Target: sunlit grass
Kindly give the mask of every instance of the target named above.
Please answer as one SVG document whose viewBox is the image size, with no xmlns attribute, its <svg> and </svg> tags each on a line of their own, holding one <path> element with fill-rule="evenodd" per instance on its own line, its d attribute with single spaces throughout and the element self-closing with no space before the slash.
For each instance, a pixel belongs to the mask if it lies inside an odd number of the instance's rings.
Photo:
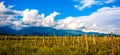
<svg viewBox="0 0 120 55">
<path fill-rule="evenodd" d="M 80 36 L 0 36 L 0 55 L 120 55 L 120 37 L 108 36 L 101 37 L 99 36 L 100 37 L 93 35 L 90 36 L 84 35 Z"/>
</svg>

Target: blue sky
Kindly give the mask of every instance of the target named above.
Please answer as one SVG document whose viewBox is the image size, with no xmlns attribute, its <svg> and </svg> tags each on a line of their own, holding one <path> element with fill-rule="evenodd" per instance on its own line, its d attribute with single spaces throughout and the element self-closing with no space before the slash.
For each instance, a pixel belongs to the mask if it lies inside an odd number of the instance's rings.
<svg viewBox="0 0 120 55">
<path fill-rule="evenodd" d="M 35 9 L 39 10 L 40 15 L 41 13 L 45 13 L 45 15 L 48 15 L 53 12 L 56 11 L 61 13 L 61 15 L 57 16 L 56 20 L 57 19 L 62 19 L 68 16 L 82 16 L 91 14 L 93 12 L 97 11 L 97 9 L 98 9 L 105 6 L 106 8 L 106 6 L 111 7 L 114 5 L 115 6 L 120 6 L 120 1 L 118 0 L 117 2 L 117 0 L 113 3 L 111 3 L 100 5 L 94 5 L 89 8 L 84 9 L 81 11 L 77 10 L 74 6 L 75 4 L 79 4 L 80 3 L 73 0 L 31 0 L 33 1 L 27 0 L 11 0 L 13 1 L 9 0 L 2 0 L 5 1 L 5 5 L 7 6 L 12 5 L 16 6 L 11 9 L 18 10 L 24 10 L 28 8 L 29 9 Z M 88 1 L 89 3 L 89 0 Z"/>
<path fill-rule="evenodd" d="M 53 1 L 49 0 L 35 0 L 31 1 L 27 0 L 21 0 L 23 1 L 19 0 L 20 1 L 16 0 L 11 0 L 13 1 L 9 0 L 6 0 L 5 3 L 6 6 L 13 5 L 14 5 L 16 6 L 11 9 L 20 10 L 25 10 L 26 8 L 31 9 L 35 9 L 39 10 L 39 13 L 45 13 L 45 15 L 49 15 L 51 13 L 55 11 L 62 13 L 62 14 L 57 17 L 59 18 L 56 18 L 56 19 L 68 17 L 66 16 L 77 16 L 82 15 L 82 13 L 78 13 L 79 11 L 73 7 L 74 2 L 71 0 L 51 0 Z"/>
<path fill-rule="evenodd" d="M 2 5 L 0 5 L 2 8 L 0 10 L 0 16 L 2 21 L 4 17 L 7 17 L 7 19 L 18 19 L 16 20 L 4 20 L 7 22 L 5 22 L 0 21 L 2 27 L 4 22 L 5 24 L 3 25 L 7 25 L 12 27 L 13 28 L 17 29 L 28 26 L 47 26 L 52 27 L 58 29 L 66 29 L 81 30 L 87 32 L 92 32 L 109 33 L 111 31 L 115 33 L 116 34 L 120 34 L 119 27 L 120 29 L 119 23 L 120 25 L 120 17 L 119 19 L 120 13 L 120 1 L 118 0 L 30 0 L 0 0 L 0 1 Z M 14 13 L 14 15 L 6 14 L 6 12 L 11 13 L 9 12 Z M 40 17 L 45 18 L 40 20 L 39 19 Z M 8 21 L 12 23 L 8 24 L 7 24 Z M 110 30 L 105 30 L 108 29 Z M 115 18 L 117 19 L 114 19 Z M 42 24 L 39 24 L 40 23 Z M 106 26 L 107 25 L 109 26 Z M 86 28 L 83 28 L 84 27 Z"/>
</svg>

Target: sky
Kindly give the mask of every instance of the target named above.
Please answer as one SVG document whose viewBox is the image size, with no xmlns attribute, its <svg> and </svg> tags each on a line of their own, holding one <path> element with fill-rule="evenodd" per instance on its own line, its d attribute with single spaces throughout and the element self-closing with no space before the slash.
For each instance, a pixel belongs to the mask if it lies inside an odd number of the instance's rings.
<svg viewBox="0 0 120 55">
<path fill-rule="evenodd" d="M 14 29 L 19 30 L 25 27 L 29 27 L 33 26 L 37 27 L 41 26 L 46 27 L 51 27 L 57 29 L 74 30 L 80 30 L 86 32 L 91 32 L 108 33 L 113 32 L 115 34 L 120 34 L 120 0 L 0 0 L 0 26 L 8 26 Z"/>
</svg>

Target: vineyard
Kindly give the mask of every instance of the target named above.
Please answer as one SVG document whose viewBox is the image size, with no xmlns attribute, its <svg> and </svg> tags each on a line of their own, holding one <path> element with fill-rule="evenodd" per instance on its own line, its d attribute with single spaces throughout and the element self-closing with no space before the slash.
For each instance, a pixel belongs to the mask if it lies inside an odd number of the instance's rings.
<svg viewBox="0 0 120 55">
<path fill-rule="evenodd" d="M 83 35 L 81 36 L 0 36 L 0 55 L 120 55 L 120 37 L 112 36 L 113 35 L 109 36 L 106 36 L 102 37 L 94 35 L 86 36 L 88 35 Z"/>
</svg>

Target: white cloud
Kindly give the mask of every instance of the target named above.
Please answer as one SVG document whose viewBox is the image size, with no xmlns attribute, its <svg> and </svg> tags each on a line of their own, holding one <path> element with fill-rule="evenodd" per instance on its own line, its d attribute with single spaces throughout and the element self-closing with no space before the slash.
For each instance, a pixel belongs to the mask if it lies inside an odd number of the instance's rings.
<svg viewBox="0 0 120 55">
<path fill-rule="evenodd" d="M 25 9 L 27 10 L 23 11 L 23 14 L 22 23 L 31 25 L 44 26 L 50 26 L 54 25 L 54 19 L 56 15 L 60 14 L 61 13 L 55 12 L 54 12 L 46 17 L 44 17 L 44 13 L 43 12 L 40 16 L 38 13 L 38 10 L 33 10 Z"/>
<path fill-rule="evenodd" d="M 0 2 L 0 12 L 3 12 L 9 10 L 4 6 L 4 2 Z"/>
<path fill-rule="evenodd" d="M 40 11 L 33 9 L 26 9 L 22 11 L 14 10 L 8 9 L 10 8 L 5 7 L 4 2 L 1 2 L 0 5 L 0 26 L 9 26 L 16 29 L 21 29 L 22 27 L 37 26 L 52 27 L 58 29 L 66 29 L 77 30 L 81 30 L 87 32 L 93 32 L 108 33 L 112 32 L 116 34 L 120 34 L 120 7 L 104 7 L 100 9 L 99 9 L 95 12 L 87 16 L 71 17 L 72 16 L 67 17 L 64 19 L 56 21 L 54 21 L 55 16 L 59 15 L 61 13 L 56 12 L 56 11 L 47 16 L 44 15 L 44 13 L 40 14 L 37 13 Z M 18 19 L 13 16 L 23 16 L 23 18 L 19 19 Z"/>
<path fill-rule="evenodd" d="M 54 25 L 54 20 L 55 16 L 61 14 L 57 12 L 54 12 L 46 17 L 45 16 L 43 12 L 40 16 L 38 13 L 38 10 L 33 9 L 31 10 L 27 9 L 21 12 L 23 12 L 22 16 L 23 14 L 23 18 L 21 20 L 17 21 L 14 22 L 15 26 L 18 27 L 23 27 L 36 26 L 42 26 L 49 27 Z"/>
<path fill-rule="evenodd" d="M 40 16 L 38 13 L 39 11 L 35 9 L 31 9 L 30 11 L 30 9 L 26 9 L 22 11 L 16 10 L 11 10 L 10 8 L 14 7 L 12 6 L 8 6 L 7 8 L 4 4 L 4 2 L 0 2 L 0 26 L 9 26 L 9 25 L 16 29 L 17 27 L 17 29 L 21 29 L 22 27 L 37 26 L 48 26 L 46 27 L 51 26 L 55 25 L 54 24 L 54 20 L 55 16 L 61 14 L 57 12 L 54 12 L 52 13 L 46 17 L 45 16 L 43 12 Z M 24 18 L 18 19 L 13 17 L 16 16 L 21 16 Z"/>
<path fill-rule="evenodd" d="M 116 0 L 75 0 L 73 1 L 80 3 L 75 5 L 74 6 L 74 7 L 81 11 L 82 10 L 86 8 L 88 8 L 92 6 L 93 5 L 98 5 L 105 4 L 112 3 Z"/>
<path fill-rule="evenodd" d="M 43 19 L 42 24 L 44 26 L 53 26 L 54 24 L 54 20 L 55 16 L 61 14 L 57 12 L 53 12 L 53 13 Z"/>
<path fill-rule="evenodd" d="M 38 10 L 31 10 L 27 9 L 23 11 L 23 16 L 22 21 L 28 23 L 36 22 L 36 19 L 38 19 Z"/>
<path fill-rule="evenodd" d="M 105 3 L 111 3 L 115 2 L 115 0 L 106 0 Z"/>
<path fill-rule="evenodd" d="M 9 9 L 14 7 L 16 5 L 9 5 L 8 7 Z"/>
<path fill-rule="evenodd" d="M 91 7 L 90 6 L 95 4 L 96 2 L 93 0 L 82 0 L 79 2 L 83 5 L 82 6 L 76 5 L 73 6 L 76 8 L 78 8 L 78 10 L 82 10 L 87 7 Z"/>
<path fill-rule="evenodd" d="M 13 16 L 18 14 L 20 13 L 14 10 L 12 10 L 8 8 L 4 5 L 4 1 L 2 2 L 0 2 L 0 26 L 8 26 L 13 24 L 12 20 L 13 21 L 14 21 L 18 20 L 13 17 Z"/>
<path fill-rule="evenodd" d="M 83 26 L 84 25 L 80 22 L 82 21 L 76 17 L 68 17 L 62 20 L 59 20 L 57 23 L 56 28 L 59 29 L 70 29 L 74 30 L 81 29 L 79 28 Z"/>
<path fill-rule="evenodd" d="M 108 33 L 112 32 L 116 34 L 120 34 L 120 7 L 111 7 L 113 8 L 108 7 L 104 7 L 102 8 L 88 16 L 73 17 L 67 17 L 64 19 L 63 20 L 59 20 L 56 26 L 57 29 L 68 29 L 77 30 L 81 30 L 87 32 L 97 32 L 104 33 Z"/>
</svg>

